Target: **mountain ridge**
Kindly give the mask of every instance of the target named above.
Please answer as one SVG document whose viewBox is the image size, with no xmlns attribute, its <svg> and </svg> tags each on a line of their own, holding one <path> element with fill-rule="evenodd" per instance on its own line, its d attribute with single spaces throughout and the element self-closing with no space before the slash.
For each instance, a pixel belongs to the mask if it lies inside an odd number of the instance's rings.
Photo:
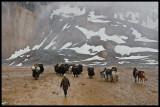
<svg viewBox="0 0 160 107">
<path fill-rule="evenodd" d="M 76 5 L 73 3 L 57 3 L 53 3 L 33 2 L 28 4 L 24 2 L 25 3 L 16 4 L 12 7 L 11 5 L 10 7 L 5 3 L 3 3 L 2 14 L 2 64 L 13 65 L 17 65 L 23 63 L 22 65 L 31 65 L 35 62 L 41 62 L 45 64 L 66 63 L 79 63 L 83 62 L 85 64 L 89 63 L 92 64 L 101 59 L 101 65 L 106 64 L 109 59 L 110 65 L 115 64 L 120 66 L 119 61 L 119 57 L 129 57 L 133 55 L 138 56 L 148 53 L 148 57 L 142 58 L 141 63 L 147 63 L 147 60 L 154 60 L 155 64 L 151 64 L 151 66 L 157 66 L 158 62 L 158 34 L 157 29 L 158 25 L 154 25 L 154 22 L 158 21 L 156 10 L 148 13 L 149 17 L 151 13 L 155 12 L 155 19 L 148 21 L 149 19 L 145 22 L 145 19 L 142 24 L 136 22 L 140 13 L 132 12 L 129 10 L 125 14 L 120 11 L 113 11 L 118 9 L 118 4 L 114 5 L 107 7 L 108 9 L 111 8 L 109 12 L 105 13 L 105 7 L 102 8 L 98 7 L 93 8 L 86 5 L 83 6 L 78 3 Z M 121 53 L 117 53 L 115 49 L 118 45 L 123 46 L 127 46 L 129 55 L 123 55 L 121 51 Z M 18 56 L 17 58 L 11 59 L 12 55 L 19 51 L 28 48 L 29 48 L 28 52 Z M 136 59 L 132 59 L 131 62 L 126 64 L 130 65 L 134 65 Z M 141 47 L 142 52 L 136 51 L 137 47 Z M 14 16 L 11 18 L 4 18 L 9 15 Z M 149 24 L 147 22 L 151 22 L 151 26 L 148 28 Z M 8 45 L 6 41 L 11 42 Z M 90 58 L 96 58 L 89 61 Z M 143 66 L 147 66 L 149 65 L 141 64 Z M 106 15 L 108 14 L 113 14 L 110 16 Z M 12 22 L 11 26 L 7 26 Z M 9 33 L 8 29 L 12 29 Z M 30 11 L 34 8 L 34 11 Z M 30 8 L 32 9 L 26 10 L 26 9 Z M 12 14 L 10 13 L 12 8 Z M 14 12 L 17 15 L 13 15 Z M 28 58 L 27 55 L 31 55 Z M 148 26 L 143 26 L 146 24 Z M 136 52 L 133 51 L 134 48 Z"/>
</svg>

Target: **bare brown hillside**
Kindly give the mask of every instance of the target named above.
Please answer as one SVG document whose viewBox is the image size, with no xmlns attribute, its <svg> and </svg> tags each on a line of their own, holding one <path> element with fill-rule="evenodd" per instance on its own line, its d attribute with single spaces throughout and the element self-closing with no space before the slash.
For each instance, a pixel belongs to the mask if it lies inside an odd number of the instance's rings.
<svg viewBox="0 0 160 107">
<path fill-rule="evenodd" d="M 137 68 L 146 72 L 146 76 L 148 80 L 144 84 L 140 83 L 135 83 L 132 74 L 132 68 L 118 68 L 119 75 L 120 77 L 118 82 L 104 82 L 104 78 L 100 78 L 99 71 L 104 68 L 95 68 L 95 74 L 94 78 L 90 79 L 89 80 L 86 67 L 79 77 L 75 77 L 71 74 L 66 74 L 70 81 L 71 86 L 68 90 L 67 98 L 64 98 L 63 92 L 60 86 L 60 82 L 63 77 L 55 73 L 52 66 L 45 66 L 45 70 L 43 74 L 41 74 L 39 80 L 34 80 L 32 76 L 32 72 L 30 67 L 26 66 L 22 67 L 14 67 L 2 66 L 2 102 L 7 102 L 7 105 L 158 105 L 158 93 L 159 95 L 158 88 L 158 68 Z"/>
</svg>

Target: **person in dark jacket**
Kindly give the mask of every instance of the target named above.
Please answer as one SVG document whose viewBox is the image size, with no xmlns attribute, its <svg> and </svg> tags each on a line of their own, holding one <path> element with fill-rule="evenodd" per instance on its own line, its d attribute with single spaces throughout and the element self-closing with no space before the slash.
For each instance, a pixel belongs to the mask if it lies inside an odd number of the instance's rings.
<svg viewBox="0 0 160 107">
<path fill-rule="evenodd" d="M 136 67 L 134 67 L 133 72 L 133 76 L 135 79 L 135 83 L 136 81 L 136 71 L 137 71 Z"/>
<path fill-rule="evenodd" d="M 64 92 L 65 98 L 66 98 L 68 87 L 70 87 L 70 83 L 68 78 L 67 78 L 65 74 L 62 76 L 65 77 L 61 80 L 60 87 L 62 87 Z"/>
</svg>

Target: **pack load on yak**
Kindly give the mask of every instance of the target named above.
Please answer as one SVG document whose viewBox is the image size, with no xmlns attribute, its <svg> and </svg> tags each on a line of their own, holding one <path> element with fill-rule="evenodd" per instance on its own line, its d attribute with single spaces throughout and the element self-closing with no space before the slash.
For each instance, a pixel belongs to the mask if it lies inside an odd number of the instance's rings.
<svg viewBox="0 0 160 107">
<path fill-rule="evenodd" d="M 31 69 L 32 69 L 33 72 L 32 75 L 36 80 L 37 78 L 38 80 L 40 73 L 41 75 L 44 70 L 43 64 L 41 63 L 34 63 Z"/>
<path fill-rule="evenodd" d="M 36 79 L 38 79 L 40 74 L 40 67 L 36 66 L 37 67 L 33 66 L 31 67 L 32 71 L 32 76 Z"/>
</svg>

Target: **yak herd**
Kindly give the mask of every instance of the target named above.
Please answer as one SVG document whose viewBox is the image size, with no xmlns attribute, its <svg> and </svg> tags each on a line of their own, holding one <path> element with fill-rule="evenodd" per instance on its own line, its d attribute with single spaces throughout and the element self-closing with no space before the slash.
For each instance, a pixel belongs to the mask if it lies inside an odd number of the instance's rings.
<svg viewBox="0 0 160 107">
<path fill-rule="evenodd" d="M 83 65 L 81 64 L 60 64 L 56 63 L 58 64 L 54 65 L 53 66 L 56 73 L 57 74 L 59 74 L 63 76 L 66 73 L 71 73 L 75 76 L 73 77 L 78 77 L 83 71 Z M 105 81 L 113 81 L 117 82 L 119 77 L 119 75 L 117 71 L 117 67 L 116 70 L 111 69 L 107 68 L 106 70 L 106 68 L 102 71 L 98 73 L 100 73 L 100 77 L 103 78 L 105 78 Z M 42 74 L 42 73 L 44 70 L 43 64 L 41 63 L 37 63 L 35 64 L 31 67 L 31 68 L 33 72 L 32 73 L 33 78 L 38 79 L 40 74 Z M 139 80 L 140 77 L 140 81 L 144 82 L 146 79 L 147 81 L 144 70 L 142 73 L 138 73 L 140 71 L 135 71 L 137 72 L 136 74 L 135 80 L 136 80 L 136 76 L 137 78 L 138 77 L 138 82 Z M 88 67 L 87 69 L 89 78 L 91 78 L 95 75 L 94 71 L 94 67 Z M 136 83 L 137 81 L 135 81 Z"/>
</svg>

